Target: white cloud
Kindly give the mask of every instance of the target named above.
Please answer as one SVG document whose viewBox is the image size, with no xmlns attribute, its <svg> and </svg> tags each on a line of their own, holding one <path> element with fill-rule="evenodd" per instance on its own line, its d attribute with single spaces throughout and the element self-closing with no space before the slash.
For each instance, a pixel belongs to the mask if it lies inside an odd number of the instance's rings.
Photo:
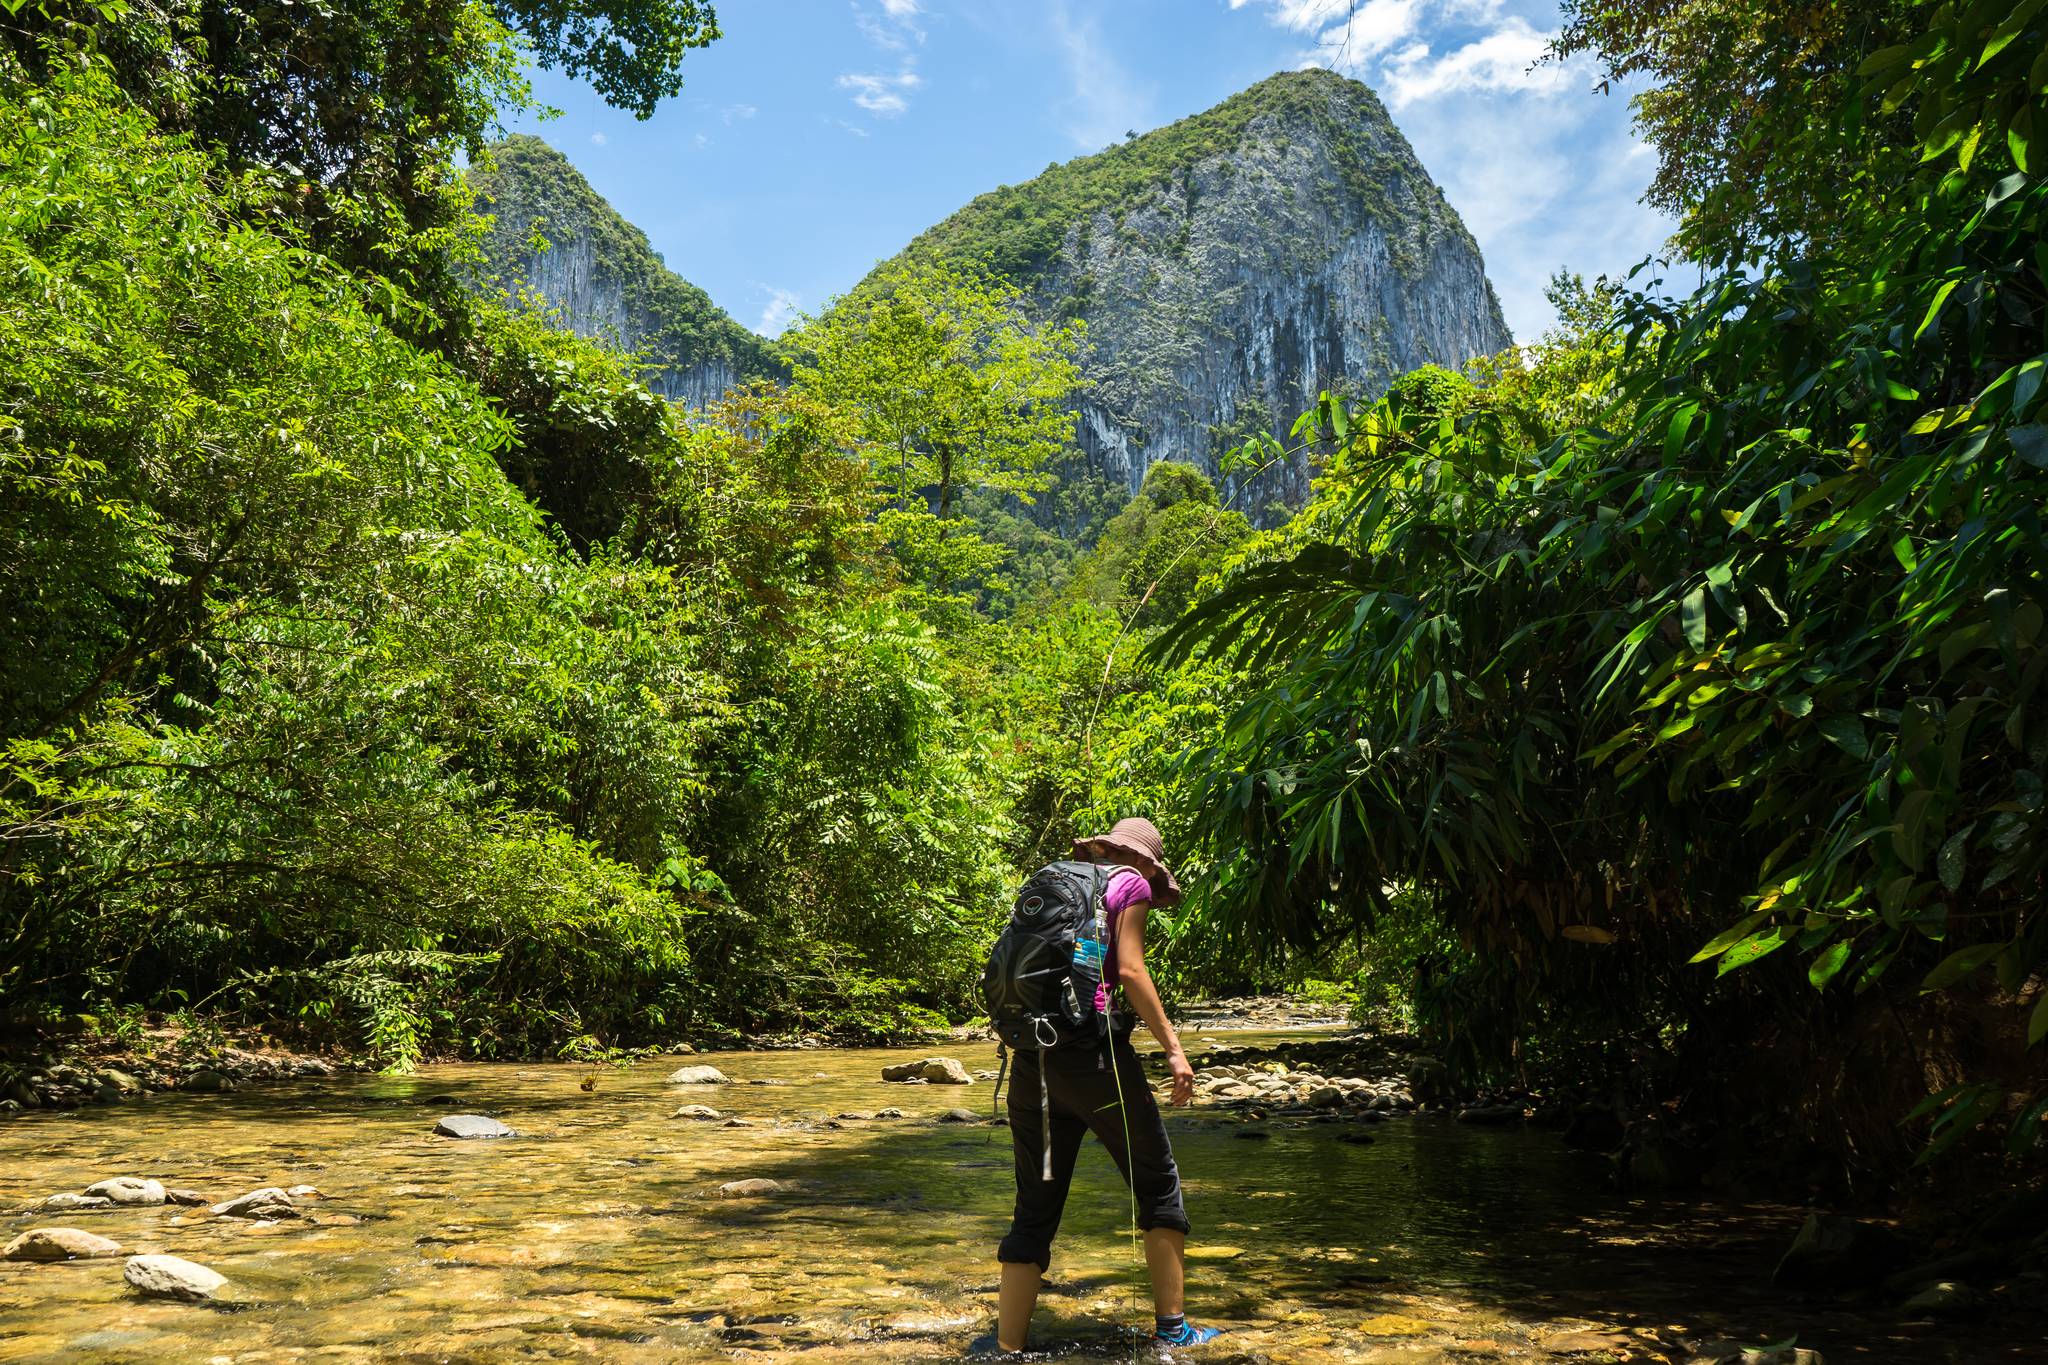
<svg viewBox="0 0 2048 1365">
<path fill-rule="evenodd" d="M 736 122 L 753 118 L 758 112 L 758 106 L 744 103 L 736 103 L 720 108 L 720 115 L 723 123 L 729 126 Z"/>
<path fill-rule="evenodd" d="M 861 108 L 881 117 L 896 117 L 906 112 L 909 106 L 907 95 L 922 86 L 922 80 L 907 62 L 904 69 L 894 75 L 849 73 L 840 75 L 836 83 L 839 88 L 851 91 L 853 102 Z"/>
<path fill-rule="evenodd" d="M 1562 63 L 1540 63 L 1552 36 L 1538 32 L 1520 18 L 1511 18 L 1493 32 L 1462 45 L 1434 61 L 1427 43 L 1416 43 L 1394 55 L 1384 65 L 1387 99 L 1394 109 L 1422 100 L 1459 91 L 1499 90 L 1551 94 L 1584 89 L 1576 71 Z"/>
<path fill-rule="evenodd" d="M 759 285 L 770 296 L 754 329 L 757 333 L 771 338 L 780 334 L 796 316 L 800 308 L 801 300 L 800 295 L 794 291 L 763 285 Z"/>
<path fill-rule="evenodd" d="M 1051 25 L 1068 81 L 1069 95 L 1059 106 L 1066 132 L 1079 148 L 1093 152 L 1122 139 L 1127 131 L 1145 130 L 1155 121 L 1152 111 L 1152 87 L 1136 80 L 1111 53 L 1092 16 L 1076 20 L 1064 0 L 1059 0 L 1050 7 Z"/>
<path fill-rule="evenodd" d="M 879 14 L 855 0 L 852 7 L 856 27 L 868 42 L 885 51 L 898 52 L 925 41 L 925 32 L 916 17 L 923 11 L 917 0 L 879 0 L 880 10 Z"/>
<path fill-rule="evenodd" d="M 693 143 L 694 147 L 701 149 L 709 145 L 710 139 L 706 133 L 699 132 L 693 135 Z"/>
<path fill-rule="evenodd" d="M 607 136 L 602 132 L 593 132 L 590 136 L 590 140 L 594 145 L 603 146 L 607 144 L 608 140 Z"/>
</svg>

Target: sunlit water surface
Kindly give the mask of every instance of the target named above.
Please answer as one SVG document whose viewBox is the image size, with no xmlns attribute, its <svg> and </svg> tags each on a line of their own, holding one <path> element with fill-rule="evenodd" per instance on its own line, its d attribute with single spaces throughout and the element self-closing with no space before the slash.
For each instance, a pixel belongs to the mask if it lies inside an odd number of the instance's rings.
<svg viewBox="0 0 2048 1365">
<path fill-rule="evenodd" d="M 400 1078 L 352 1077 L 212 1096 L 178 1095 L 0 1123 L 0 1201 L 6 1230 L 65 1224 L 208 1264 L 231 1278 L 232 1309 L 143 1300 L 123 1286 L 119 1260 L 0 1267 L 0 1360 L 476 1360 L 533 1359 L 929 1361 L 958 1359 L 993 1318 L 996 1244 L 1012 1201 L 1008 1131 L 935 1122 L 936 1114 L 962 1104 L 987 1114 L 991 1088 L 880 1083 L 883 1064 L 942 1050 L 977 1069 L 996 1065 L 991 1047 L 956 1043 L 942 1049 L 709 1054 L 733 1078 L 787 1084 L 668 1087 L 669 1062 L 600 1073 L 572 1066 L 458 1065 Z M 1563 1150 L 1553 1134 L 1468 1127 L 1429 1117 L 1378 1124 L 1369 1145 L 1342 1142 L 1343 1125 L 1246 1122 L 1206 1108 L 1171 1119 L 1192 1217 L 1190 1311 L 1230 1335 L 1187 1359 L 1321 1361 L 1684 1358 L 1681 1338 L 1799 1339 L 1836 1361 L 2033 1359 L 2033 1345 L 1899 1323 L 1887 1310 L 1788 1300 L 1761 1287 L 1800 1211 L 1630 1199 L 1607 1189 L 1600 1159 Z M 1036 1332 L 1086 1360 L 1126 1357 L 1119 1333 L 1149 1316 L 1122 1189 L 1104 1152 L 1085 1148 Z M 175 1207 L 51 1215 L 18 1212 L 38 1198 L 116 1174 L 149 1175 L 223 1199 L 260 1185 L 314 1184 L 328 1195 L 306 1220 L 256 1225 Z M 453 1141 L 431 1135 L 437 1116 L 490 1112 L 523 1134 L 509 1141 Z M 722 1182 L 767 1176 L 793 1188 L 765 1198 L 716 1198 Z M 671 1118 L 682 1103 L 707 1103 L 753 1126 Z M 824 1126 L 837 1113 L 895 1105 L 907 1117 Z"/>
</svg>

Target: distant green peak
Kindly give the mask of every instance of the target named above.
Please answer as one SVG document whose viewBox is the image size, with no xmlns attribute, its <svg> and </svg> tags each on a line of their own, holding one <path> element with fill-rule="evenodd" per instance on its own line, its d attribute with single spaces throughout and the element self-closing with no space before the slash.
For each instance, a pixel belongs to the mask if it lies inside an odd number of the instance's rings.
<svg viewBox="0 0 2048 1365">
<path fill-rule="evenodd" d="M 1205 111 L 1068 162 L 1051 164 L 1034 179 L 985 193 L 911 242 L 905 256 L 979 257 L 1018 282 L 1028 282 L 1058 253 L 1069 226 L 1104 209 L 1120 213 L 1142 202 L 1153 190 L 1213 158 L 1235 153 L 1253 123 L 1267 117 L 1291 135 L 1319 138 L 1334 149 L 1348 186 L 1362 199 L 1376 199 L 1373 187 L 1395 174 L 1441 205 L 1440 196 L 1371 87 L 1329 70 L 1313 68 L 1276 73 Z"/>
<path fill-rule="evenodd" d="M 666 378 L 662 386 L 672 395 L 703 401 L 733 380 L 777 375 L 781 368 L 770 344 L 732 319 L 700 288 L 669 270 L 641 230 L 620 216 L 563 154 L 539 137 L 517 133 L 491 146 L 489 156 L 467 174 L 480 211 L 496 218 L 485 246 L 487 269 L 507 290 L 530 284 L 562 312 L 569 325 L 584 335 L 612 336 L 621 346 L 637 351 Z M 535 252 L 530 241 L 535 231 L 549 243 L 547 251 Z M 588 250 L 588 272 L 567 269 Z"/>
</svg>

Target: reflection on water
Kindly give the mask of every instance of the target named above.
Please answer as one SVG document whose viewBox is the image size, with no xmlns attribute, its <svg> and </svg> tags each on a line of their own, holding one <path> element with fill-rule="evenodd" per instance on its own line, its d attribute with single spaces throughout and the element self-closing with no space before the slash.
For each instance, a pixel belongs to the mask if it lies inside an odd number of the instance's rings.
<svg viewBox="0 0 2048 1365">
<path fill-rule="evenodd" d="M 346 1078 L 230 1095 L 168 1097 L 0 1124 L 0 1209 L 116 1174 L 148 1175 L 222 1199 L 260 1185 L 316 1184 L 328 1197 L 308 1220 L 252 1225 L 175 1207 L 7 1217 L 5 1235 L 36 1224 L 86 1227 L 138 1251 L 169 1251 L 229 1275 L 240 1312 L 140 1300 L 123 1287 L 119 1261 L 0 1267 L 0 1361 L 559 1358 L 954 1360 L 992 1319 L 995 1246 L 1011 1199 L 1007 1131 L 934 1121 L 957 1104 L 988 1110 L 990 1087 L 882 1085 L 880 1066 L 919 1052 L 716 1053 L 706 1059 L 736 1078 L 787 1084 L 669 1088 L 660 1063 L 602 1075 L 593 1094 L 576 1066 L 471 1065 L 431 1068 L 412 1078 Z M 1261 1139 L 1218 1110 L 1173 1119 L 1196 1234 L 1191 1244 L 1191 1312 L 1232 1330 L 1201 1359 L 1299 1361 L 1571 1359 L 1683 1359 L 1680 1338 L 1799 1339 L 1839 1360 L 2019 1360 L 2021 1348 L 1923 1334 L 1877 1311 L 1788 1302 L 1758 1288 L 1799 1213 L 1631 1201 L 1603 1189 L 1598 1160 L 1563 1151 L 1549 1135 L 1464 1127 L 1430 1118 L 1379 1124 L 1369 1145 L 1343 1142 L 1344 1125 L 1260 1125 Z M 1041 1336 L 1082 1341 L 1081 1357 L 1115 1357 L 1118 1328 L 1149 1316 L 1122 1189 L 1104 1153 L 1084 1151 L 1038 1326 Z M 455 1142 L 430 1135 L 437 1115 L 494 1113 L 525 1135 L 509 1142 Z M 757 1176 L 788 1183 L 781 1195 L 720 1199 L 719 1184 Z M 683 1103 L 707 1103 L 751 1126 L 669 1117 Z M 971 1069 L 995 1065 L 989 1047 L 950 1046 Z M 824 1121 L 895 1104 L 903 1119 Z"/>
</svg>

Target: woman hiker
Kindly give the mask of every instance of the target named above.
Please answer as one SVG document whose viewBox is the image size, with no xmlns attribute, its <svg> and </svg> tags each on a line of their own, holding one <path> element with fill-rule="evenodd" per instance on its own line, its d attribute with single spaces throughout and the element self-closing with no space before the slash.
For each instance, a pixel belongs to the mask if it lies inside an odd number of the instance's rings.
<svg viewBox="0 0 2048 1365">
<path fill-rule="evenodd" d="M 1017 1192 L 1012 1226 L 998 1248 L 1001 1265 L 997 1343 L 1003 1351 L 1022 1351 L 1084 1133 L 1092 1131 L 1109 1151 L 1134 1193 L 1156 1314 L 1156 1341 L 1173 1346 L 1201 1345 L 1219 1335 L 1219 1329 L 1192 1326 L 1183 1315 L 1184 1245 L 1188 1227 L 1180 1181 L 1161 1113 L 1128 1036 L 1132 1026 L 1129 1012 L 1117 1011 L 1107 1050 L 1115 1070 L 1105 1065 L 1104 1047 L 1017 1051 L 1008 1108 L 1013 1143 Z M 1192 1098 L 1194 1075 L 1147 969 L 1144 953 L 1147 910 L 1179 903 L 1182 891 L 1164 861 L 1161 835 L 1147 819 L 1121 819 L 1108 834 L 1075 842 L 1074 859 L 1113 867 L 1103 897 L 1109 919 L 1108 945 L 1102 980 L 1118 986 L 1163 1049 L 1171 1081 L 1171 1104 L 1186 1105 Z"/>
</svg>

